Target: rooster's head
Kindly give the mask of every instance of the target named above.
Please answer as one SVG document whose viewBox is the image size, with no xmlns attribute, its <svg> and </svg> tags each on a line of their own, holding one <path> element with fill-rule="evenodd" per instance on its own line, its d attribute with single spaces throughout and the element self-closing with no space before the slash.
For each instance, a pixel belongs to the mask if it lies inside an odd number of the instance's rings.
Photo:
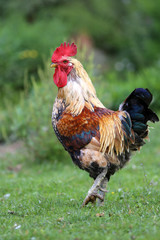
<svg viewBox="0 0 160 240">
<path fill-rule="evenodd" d="M 103 105 L 97 97 L 95 89 L 87 73 L 80 62 L 76 59 L 72 57 L 77 54 L 77 47 L 74 43 L 70 44 L 72 45 L 64 43 L 59 46 L 54 52 L 52 56 L 51 62 L 51 67 L 55 67 L 55 72 L 53 76 L 54 83 L 58 86 L 58 92 L 57 99 L 64 99 L 67 107 L 66 111 L 70 112 L 73 115 L 77 115 L 81 113 L 84 107 L 86 107 L 93 112 L 93 106 L 100 107 L 104 107 Z"/>
<path fill-rule="evenodd" d="M 63 86 L 67 85 L 67 77 L 68 75 L 71 71 L 73 67 L 73 65 L 71 61 L 70 62 L 71 57 L 77 54 L 77 46 L 73 43 L 70 45 L 65 43 L 60 45 L 54 52 L 51 59 L 52 63 L 51 62 L 51 67 L 55 67 L 55 72 L 53 76 L 54 83 L 60 88 L 65 87 Z"/>
</svg>

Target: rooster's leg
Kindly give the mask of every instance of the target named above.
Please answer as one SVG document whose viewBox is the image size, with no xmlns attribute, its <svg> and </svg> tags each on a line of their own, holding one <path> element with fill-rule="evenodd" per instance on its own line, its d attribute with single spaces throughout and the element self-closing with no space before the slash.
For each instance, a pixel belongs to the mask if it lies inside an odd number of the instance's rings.
<svg viewBox="0 0 160 240">
<path fill-rule="evenodd" d="M 107 186 L 108 180 L 109 179 L 105 178 L 104 179 L 101 183 L 99 193 L 100 196 L 102 196 L 102 200 L 103 199 L 102 201 L 99 197 L 97 200 L 97 206 L 102 206 L 104 202 L 105 194 L 107 192 L 106 188 Z"/>
<path fill-rule="evenodd" d="M 105 168 L 102 172 L 102 173 L 98 175 L 94 182 L 94 183 L 91 188 L 90 188 L 86 197 L 83 202 L 82 206 L 84 206 L 88 204 L 90 202 L 94 203 L 95 202 L 97 198 L 101 200 L 101 204 L 103 202 L 105 193 L 103 192 L 105 192 L 104 187 L 105 187 L 104 185 L 108 182 L 104 181 L 106 180 L 106 176 L 108 169 L 109 168 Z"/>
</svg>

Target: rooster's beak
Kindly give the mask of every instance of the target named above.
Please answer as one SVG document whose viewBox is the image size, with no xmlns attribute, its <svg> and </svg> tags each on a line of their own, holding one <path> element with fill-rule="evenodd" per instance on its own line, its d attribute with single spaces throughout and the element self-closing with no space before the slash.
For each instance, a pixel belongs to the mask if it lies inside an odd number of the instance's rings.
<svg viewBox="0 0 160 240">
<path fill-rule="evenodd" d="M 57 67 L 57 64 L 55 63 L 51 63 L 50 67 L 52 68 L 55 67 L 53 68 Z"/>
</svg>

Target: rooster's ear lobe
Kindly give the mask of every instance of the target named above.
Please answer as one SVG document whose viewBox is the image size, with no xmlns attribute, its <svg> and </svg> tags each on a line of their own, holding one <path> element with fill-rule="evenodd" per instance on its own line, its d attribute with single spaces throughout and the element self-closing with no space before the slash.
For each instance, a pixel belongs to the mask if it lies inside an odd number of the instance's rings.
<svg viewBox="0 0 160 240">
<path fill-rule="evenodd" d="M 67 45 L 66 42 L 63 43 L 65 44 L 61 44 L 60 47 L 57 48 L 54 52 L 52 56 L 52 62 L 54 62 L 61 58 L 63 56 L 69 57 L 71 56 L 75 56 L 77 53 L 77 47 L 73 42 L 70 46 L 69 43 Z"/>
</svg>

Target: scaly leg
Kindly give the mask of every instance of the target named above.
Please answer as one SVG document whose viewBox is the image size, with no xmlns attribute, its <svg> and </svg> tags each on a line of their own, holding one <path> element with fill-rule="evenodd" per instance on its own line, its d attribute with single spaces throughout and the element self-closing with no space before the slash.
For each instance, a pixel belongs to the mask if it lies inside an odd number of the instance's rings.
<svg viewBox="0 0 160 240">
<path fill-rule="evenodd" d="M 107 192 L 106 188 L 107 186 L 108 180 L 109 179 L 105 178 L 104 179 L 101 183 L 99 193 L 100 196 L 102 196 L 103 200 L 102 200 L 98 198 L 97 201 L 97 206 L 102 206 L 104 202 L 105 194 Z"/>
<path fill-rule="evenodd" d="M 106 174 L 107 174 L 108 169 L 107 167 L 102 171 L 103 172 L 99 174 L 95 180 L 93 185 L 92 186 L 89 190 L 87 195 L 83 202 L 82 207 L 86 205 L 90 202 L 94 203 L 95 202 L 97 198 L 101 200 L 102 203 L 104 199 L 104 194 L 105 193 L 101 194 L 102 191 L 103 193 L 104 191 L 103 186 L 102 186 L 105 179 Z M 98 193 L 100 189 L 101 192 L 100 193 Z"/>
</svg>

